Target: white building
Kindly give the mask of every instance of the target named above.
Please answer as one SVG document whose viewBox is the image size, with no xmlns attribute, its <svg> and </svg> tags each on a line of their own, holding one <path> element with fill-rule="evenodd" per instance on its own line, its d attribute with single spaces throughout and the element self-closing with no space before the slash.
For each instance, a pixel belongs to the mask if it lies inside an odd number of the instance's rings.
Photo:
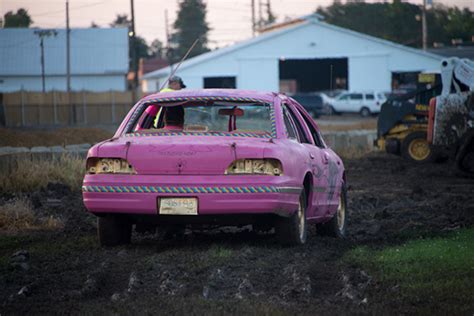
<svg viewBox="0 0 474 316">
<path fill-rule="evenodd" d="M 353 31 L 323 22 L 319 15 L 311 15 L 292 21 L 270 27 L 259 36 L 237 44 L 200 55 L 183 62 L 176 74 L 182 77 L 188 88 L 209 88 L 226 87 L 244 89 L 290 92 L 309 92 L 341 88 L 352 90 L 371 90 L 388 91 L 392 90 L 392 83 L 408 74 L 439 69 L 441 57 L 433 54 Z M 170 67 L 146 74 L 142 83 L 143 90 L 147 92 L 157 91 L 169 74 Z"/>
<path fill-rule="evenodd" d="M 71 29 L 70 36 L 70 58 L 71 90 L 76 91 L 80 90 L 97 91 L 126 91 L 126 77 L 128 70 L 128 28 L 89 28 L 87 29 Z M 39 33 L 42 29 L 24 28 L 5 28 L 0 30 L 0 92 L 12 92 L 21 90 L 30 91 L 42 91 L 43 82 L 42 75 L 40 39 Z M 66 29 L 57 29 L 48 36 L 43 38 L 44 52 L 44 82 L 46 91 L 66 91 Z"/>
</svg>

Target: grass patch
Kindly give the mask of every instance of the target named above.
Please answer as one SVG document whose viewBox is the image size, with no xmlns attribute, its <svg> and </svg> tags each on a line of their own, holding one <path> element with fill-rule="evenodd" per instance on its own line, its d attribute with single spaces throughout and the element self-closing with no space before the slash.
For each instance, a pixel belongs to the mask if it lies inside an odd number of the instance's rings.
<svg viewBox="0 0 474 316">
<path fill-rule="evenodd" d="M 474 295 L 474 286 L 472 280 L 474 280 L 474 228 L 451 233 L 444 237 L 417 240 L 411 241 L 399 246 L 386 248 L 382 250 L 375 250 L 364 247 L 359 247 L 351 251 L 345 258 L 346 262 L 359 264 L 374 273 L 380 281 L 390 284 L 396 284 L 400 286 L 400 293 L 410 301 L 431 304 L 430 308 L 434 311 L 437 305 L 447 308 L 455 303 L 456 308 L 467 311 L 474 306 L 472 299 Z"/>
<path fill-rule="evenodd" d="M 317 118 L 316 121 L 322 132 L 334 132 L 341 131 L 364 130 L 375 130 L 377 127 L 377 119 L 368 119 L 363 121 L 355 122 L 348 124 L 339 124 L 336 122 L 318 122 Z M 338 119 L 341 120 L 341 117 L 337 116 L 329 117 L 332 119 L 333 117 Z M 328 120 L 328 115 L 323 117 L 322 119 Z M 351 120 L 351 117 L 346 119 Z"/>
<path fill-rule="evenodd" d="M 356 146 L 358 147 L 352 146 L 354 147 L 348 147 L 341 149 L 337 150 L 336 153 L 343 159 L 358 159 L 367 156 L 368 153 L 374 152 L 374 149 L 366 146 Z"/>
<path fill-rule="evenodd" d="M 64 227 L 64 223 L 59 219 L 51 216 L 47 217 L 38 217 L 34 211 L 30 201 L 25 198 L 16 198 L 0 206 L 0 231 L 15 232 L 29 230 L 50 230 L 61 229 Z"/>
<path fill-rule="evenodd" d="M 26 160 L 18 163 L 18 166 L 9 172 L 0 174 L 0 191 L 13 193 L 16 192 L 32 192 L 46 187 L 49 182 L 58 182 L 67 185 L 74 191 L 80 191 L 85 171 L 85 159 L 68 154 L 64 154 L 58 160 L 39 161 L 35 162 Z"/>
<path fill-rule="evenodd" d="M 63 146 L 73 144 L 79 144 L 86 143 L 93 144 L 112 137 L 113 133 L 99 128 L 61 128 L 53 130 L 46 130 L 30 129 L 32 130 L 18 129 L 0 128 L 0 146 L 26 147 L 43 146 L 51 146 L 58 145 Z"/>
</svg>

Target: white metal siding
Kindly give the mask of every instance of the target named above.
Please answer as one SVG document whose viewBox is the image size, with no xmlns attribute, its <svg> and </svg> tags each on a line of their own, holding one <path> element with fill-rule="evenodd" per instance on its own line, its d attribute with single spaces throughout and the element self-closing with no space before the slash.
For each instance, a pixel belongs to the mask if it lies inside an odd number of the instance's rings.
<svg viewBox="0 0 474 316">
<path fill-rule="evenodd" d="M 71 84 L 73 90 L 80 90 L 84 89 L 92 91 L 125 90 L 125 76 L 128 71 L 128 33 L 126 28 L 114 28 L 110 29 L 100 28 L 92 29 L 71 29 Z M 41 91 L 41 65 L 40 40 L 34 33 L 35 29 L 0 29 L 0 91 L 16 91 L 22 88 L 28 90 Z M 62 29 L 57 29 L 58 35 L 44 38 L 44 48 L 46 83 L 47 90 L 66 90 L 65 76 L 66 72 L 66 31 Z"/>
<path fill-rule="evenodd" d="M 237 88 L 277 91 L 279 87 L 279 72 L 278 67 L 280 58 L 291 59 L 334 58 L 340 57 L 348 58 L 348 88 L 352 90 L 380 90 L 389 91 L 391 86 L 391 73 L 401 71 L 418 71 L 438 69 L 441 58 L 385 41 L 377 39 L 358 33 L 340 28 L 321 22 L 310 22 L 294 27 L 286 31 L 277 31 L 279 35 L 273 36 L 266 34 L 256 38 L 245 44 L 237 44 L 236 49 L 224 48 L 222 52 L 230 51 L 224 54 L 215 51 L 196 57 L 185 62 L 177 72 L 183 79 L 189 88 L 202 88 L 203 82 L 202 78 L 210 76 L 237 76 Z M 155 78 L 162 78 L 167 76 L 166 71 L 158 71 Z"/>
</svg>

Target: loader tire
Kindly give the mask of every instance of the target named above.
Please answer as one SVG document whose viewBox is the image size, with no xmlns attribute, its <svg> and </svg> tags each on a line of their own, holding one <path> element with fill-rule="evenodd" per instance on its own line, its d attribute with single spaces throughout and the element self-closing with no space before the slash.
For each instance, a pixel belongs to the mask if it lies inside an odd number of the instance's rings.
<svg viewBox="0 0 474 316">
<path fill-rule="evenodd" d="M 433 149 L 431 145 L 427 140 L 427 136 L 426 132 L 418 131 L 417 132 L 413 132 L 406 136 L 401 145 L 401 153 L 403 157 L 414 162 L 421 163 L 426 163 L 431 162 L 435 160 L 436 156 Z"/>
</svg>

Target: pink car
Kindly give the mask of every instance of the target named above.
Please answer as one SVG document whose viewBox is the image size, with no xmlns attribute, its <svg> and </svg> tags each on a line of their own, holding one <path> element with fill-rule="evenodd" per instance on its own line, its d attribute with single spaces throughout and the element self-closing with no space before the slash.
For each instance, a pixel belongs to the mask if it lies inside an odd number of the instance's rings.
<svg viewBox="0 0 474 316">
<path fill-rule="evenodd" d="M 308 224 L 316 224 L 319 232 L 340 237 L 344 236 L 347 217 L 345 175 L 342 161 L 324 142 L 317 126 L 309 114 L 294 100 L 282 94 L 222 89 L 186 90 L 154 94 L 143 98 L 132 108 L 112 138 L 95 145 L 88 151 L 87 172 L 82 187 L 84 203 L 88 211 L 98 216 L 98 232 L 100 244 L 106 246 L 130 243 L 132 225 L 164 228 L 177 225 L 204 224 L 235 225 L 252 224 L 256 228 L 275 227 L 276 236 L 285 244 L 298 245 L 306 242 Z"/>
</svg>

